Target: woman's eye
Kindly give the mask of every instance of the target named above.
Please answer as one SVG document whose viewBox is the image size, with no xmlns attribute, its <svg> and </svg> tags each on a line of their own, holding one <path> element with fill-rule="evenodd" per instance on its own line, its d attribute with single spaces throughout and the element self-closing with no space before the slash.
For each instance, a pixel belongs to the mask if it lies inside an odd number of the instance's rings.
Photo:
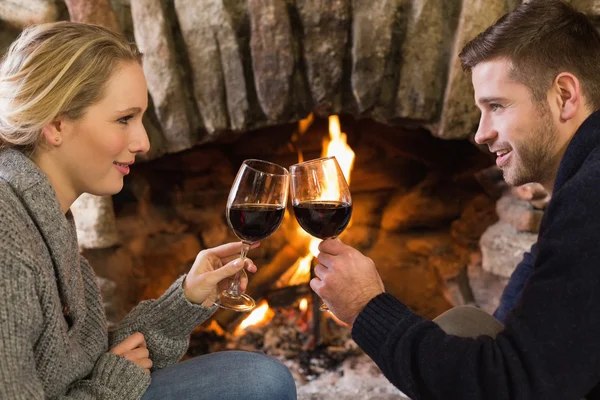
<svg viewBox="0 0 600 400">
<path fill-rule="evenodd" d="M 124 124 L 126 125 L 129 119 L 133 118 L 132 114 L 127 116 L 123 117 L 119 119 L 118 120 L 119 123 Z"/>
</svg>

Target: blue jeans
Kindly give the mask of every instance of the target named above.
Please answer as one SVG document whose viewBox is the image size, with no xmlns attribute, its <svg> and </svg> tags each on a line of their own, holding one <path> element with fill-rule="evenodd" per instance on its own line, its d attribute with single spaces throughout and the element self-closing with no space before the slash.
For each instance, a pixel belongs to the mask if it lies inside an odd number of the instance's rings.
<svg viewBox="0 0 600 400">
<path fill-rule="evenodd" d="M 165 368 L 152 373 L 152 382 L 141 400 L 202 400 L 206 399 L 231 400 L 296 400 L 296 390 L 295 383 L 288 369 L 278 361 L 261 353 L 238 351 L 224 351 L 197 357 Z"/>
</svg>

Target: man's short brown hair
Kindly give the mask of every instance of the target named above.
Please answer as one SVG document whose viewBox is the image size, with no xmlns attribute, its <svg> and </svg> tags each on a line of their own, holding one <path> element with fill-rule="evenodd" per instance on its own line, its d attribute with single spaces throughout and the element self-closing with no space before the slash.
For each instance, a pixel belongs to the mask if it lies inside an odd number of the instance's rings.
<svg viewBox="0 0 600 400">
<path fill-rule="evenodd" d="M 511 77 L 531 88 L 533 99 L 539 101 L 544 100 L 553 81 L 560 72 L 570 72 L 580 80 L 583 93 L 590 108 L 595 110 L 600 108 L 600 35 L 594 26 L 586 16 L 561 0 L 533 0 L 518 6 L 514 11 L 505 15 L 470 42 L 466 44 L 459 56 L 464 70 L 469 71 L 481 62 L 504 58 L 511 62 Z"/>
</svg>

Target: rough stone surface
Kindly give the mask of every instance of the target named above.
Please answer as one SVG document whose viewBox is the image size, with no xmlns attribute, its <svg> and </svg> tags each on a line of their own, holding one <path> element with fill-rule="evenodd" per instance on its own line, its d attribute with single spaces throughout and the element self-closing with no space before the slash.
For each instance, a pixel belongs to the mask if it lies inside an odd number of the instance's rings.
<svg viewBox="0 0 600 400">
<path fill-rule="evenodd" d="M 224 7 L 222 1 L 210 0 L 203 2 L 203 7 L 198 7 L 198 3 L 194 0 L 175 0 L 175 6 L 192 71 L 194 94 L 198 104 L 198 110 L 203 120 L 206 130 L 210 133 L 228 128 L 230 119 L 232 130 L 242 130 L 245 125 L 245 114 L 248 108 L 248 103 L 241 56 L 231 19 Z"/>
<path fill-rule="evenodd" d="M 397 94 L 395 116 L 420 120 L 431 120 L 436 116 L 440 105 L 447 73 L 446 65 L 460 6 L 459 2 L 444 0 L 414 0 L 411 7 L 406 31 L 406 37 L 402 47 L 402 63 L 400 67 L 400 79 Z"/>
<path fill-rule="evenodd" d="M 300 0 L 295 2 L 300 16 L 304 35 L 303 46 L 308 81 L 311 89 L 313 103 L 317 110 L 324 110 L 332 112 L 339 111 L 339 106 L 333 103 L 340 103 L 336 98 L 340 90 L 343 71 L 343 60 L 345 55 L 348 38 L 350 18 L 350 0 L 336 0 L 324 2 L 319 0 Z"/>
<path fill-rule="evenodd" d="M 435 135 L 445 139 L 464 139 L 472 136 L 478 121 L 478 110 L 473 104 L 473 91 L 469 74 L 462 72 L 458 55 L 468 41 L 518 4 L 520 0 L 384 0 L 376 2 L 365 0 L 337 0 L 325 2 L 314 0 L 205 0 L 200 7 L 192 0 L 67 0 L 73 19 L 82 21 L 92 15 L 97 23 L 114 26 L 115 12 L 105 11 L 109 1 L 116 11 L 116 18 L 124 34 L 134 37 L 146 55 L 145 69 L 156 115 L 157 128 L 151 134 L 162 150 L 151 154 L 149 158 L 189 148 L 199 142 L 213 141 L 232 131 L 244 131 L 272 125 L 294 122 L 313 111 L 320 115 L 342 112 L 393 124 L 404 121 L 431 129 Z M 4 24 L 21 28 L 29 23 L 60 19 L 65 9 L 61 2 L 50 0 L 4 0 L 0 5 L 0 17 Z M 600 6 L 594 0 L 569 0 L 575 7 L 590 16 L 597 24 L 600 19 Z"/>
<path fill-rule="evenodd" d="M 191 147 L 196 141 L 196 134 L 187 114 L 188 105 L 175 55 L 175 49 L 171 32 L 171 25 L 166 14 L 164 0 L 131 0 L 131 7 L 132 15 L 134 22 L 134 32 L 136 41 L 140 49 L 145 54 L 144 65 L 149 91 L 152 96 L 154 107 L 162 128 L 166 146 L 169 152 L 180 151 Z"/>
<path fill-rule="evenodd" d="M 436 177 L 432 176 L 419 184 L 408 193 L 400 191 L 393 196 L 384 211 L 382 221 L 382 227 L 387 230 L 399 231 L 417 227 L 438 227 L 459 217 L 462 209 L 460 194 L 450 186 L 444 184 Z"/>
<path fill-rule="evenodd" d="M 56 0 L 2 0 L 0 3 L 0 19 L 9 25 L 16 28 L 23 28 L 29 25 L 56 21 L 59 16 L 59 10 Z"/>
<path fill-rule="evenodd" d="M 351 77 L 352 91 L 359 112 L 363 112 L 375 106 L 381 92 L 386 63 L 392 48 L 392 40 L 394 24 L 397 19 L 402 0 L 383 0 L 376 2 L 369 0 L 352 0 L 352 7 L 352 73 Z"/>
<path fill-rule="evenodd" d="M 398 298 L 419 314 L 429 318 L 433 318 L 450 308 L 450 304 L 444 295 L 444 283 L 437 269 L 429 263 L 427 258 L 414 254 L 406 248 L 406 243 L 412 236 L 388 233 L 380 236 L 374 245 L 365 255 L 375 260 L 378 271 L 385 285 L 386 291 Z"/>
<path fill-rule="evenodd" d="M 495 311 L 499 304 L 502 293 L 505 287 L 508 282 L 508 278 L 503 277 L 487 272 L 482 268 L 480 263 L 470 264 L 468 268 L 468 277 L 470 286 L 476 305 L 491 315 Z"/>
<path fill-rule="evenodd" d="M 539 232 L 539 228 L 544 214 L 541 210 L 535 209 L 529 201 L 522 200 L 510 195 L 506 195 L 497 201 L 496 206 L 496 210 L 500 220 L 510 224 L 519 231 L 533 232 L 534 233 Z"/>
<path fill-rule="evenodd" d="M 248 6 L 250 19 L 251 35 L 250 45 L 255 82 L 258 98 L 263 111 L 270 120 L 277 121 L 282 118 L 291 101 L 292 76 L 295 62 L 293 53 L 292 36 L 292 30 L 285 0 L 248 0 Z"/>
<path fill-rule="evenodd" d="M 0 19 L 0 56 L 1 58 L 8 49 L 11 44 L 18 36 L 20 30 L 12 28 L 7 25 Z"/>
<path fill-rule="evenodd" d="M 501 221 L 491 226 L 490 226 L 482 236 L 480 242 L 482 254 L 482 267 L 486 271 L 502 277 L 509 278 L 517 265 L 522 259 L 524 252 L 529 251 L 531 247 L 537 240 L 537 234 L 517 231 L 513 226 Z"/>
<path fill-rule="evenodd" d="M 450 59 L 450 66 L 449 79 L 446 89 L 439 129 L 434 134 L 447 139 L 465 138 L 474 131 L 479 119 L 479 112 L 473 103 L 474 93 L 470 75 L 463 72 L 458 55 L 466 43 L 492 24 L 504 14 L 510 10 L 510 5 L 501 0 L 494 1 L 484 0 L 464 0 L 462 6 L 462 10 L 459 20 L 454 47 Z"/>
<path fill-rule="evenodd" d="M 111 196 L 105 197 L 100 197 L 85 193 L 76 200 L 71 207 L 76 225 L 79 246 L 82 248 L 106 248 L 119 243 L 119 238 L 117 233 L 115 217 L 112 200 Z"/>
<path fill-rule="evenodd" d="M 103 26 L 117 32 L 122 32 L 116 14 L 113 9 L 109 0 L 65 0 L 72 22 L 91 23 Z"/>
</svg>

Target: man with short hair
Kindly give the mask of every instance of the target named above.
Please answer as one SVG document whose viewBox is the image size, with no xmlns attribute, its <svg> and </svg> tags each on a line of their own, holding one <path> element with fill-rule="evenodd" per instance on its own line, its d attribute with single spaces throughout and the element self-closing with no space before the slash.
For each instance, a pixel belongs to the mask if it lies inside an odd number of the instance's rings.
<svg viewBox="0 0 600 400">
<path fill-rule="evenodd" d="M 352 325 L 352 335 L 357 344 L 374 360 L 390 381 L 413 399 L 545 399 L 600 399 L 600 131 L 600 52 L 600 35 L 584 15 L 559 0 L 534 0 L 517 7 L 465 46 L 460 56 L 464 69 L 471 72 L 476 104 L 481 109 L 481 118 L 475 140 L 497 154 L 497 164 L 503 171 L 505 179 L 511 186 L 539 181 L 552 196 L 542 222 L 537 243 L 518 266 L 504 293 L 495 319 L 474 307 L 458 307 L 431 321 L 417 315 L 385 291 L 373 261 L 338 240 L 323 241 L 311 285 L 337 317 Z"/>
</svg>

